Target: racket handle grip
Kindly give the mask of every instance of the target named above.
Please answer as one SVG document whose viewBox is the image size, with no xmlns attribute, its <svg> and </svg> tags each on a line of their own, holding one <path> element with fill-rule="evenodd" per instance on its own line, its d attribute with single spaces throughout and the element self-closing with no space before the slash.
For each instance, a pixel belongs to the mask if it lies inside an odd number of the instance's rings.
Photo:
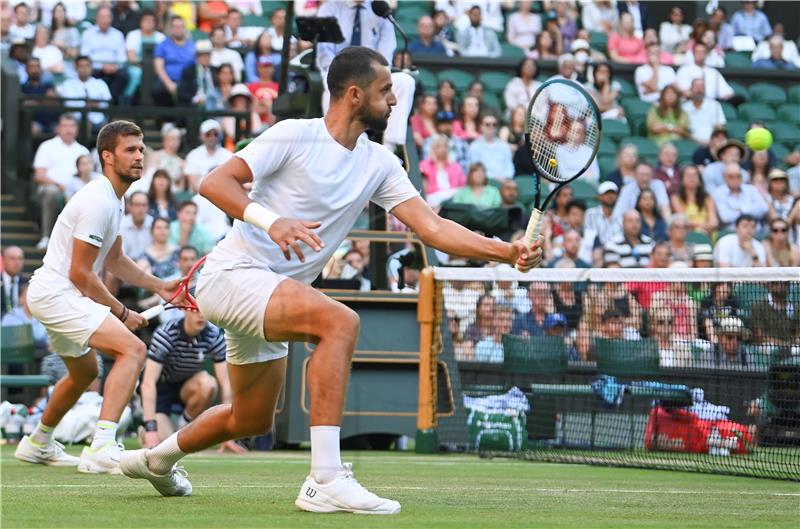
<svg viewBox="0 0 800 529">
<path fill-rule="evenodd" d="M 532 211 L 523 241 L 523 242 L 527 248 L 531 248 L 538 238 L 541 231 L 541 226 L 543 218 L 543 212 L 535 207 Z"/>
<path fill-rule="evenodd" d="M 157 317 L 165 311 L 165 309 L 163 305 L 160 304 L 145 310 L 140 315 L 147 320 L 150 321 Z"/>
</svg>

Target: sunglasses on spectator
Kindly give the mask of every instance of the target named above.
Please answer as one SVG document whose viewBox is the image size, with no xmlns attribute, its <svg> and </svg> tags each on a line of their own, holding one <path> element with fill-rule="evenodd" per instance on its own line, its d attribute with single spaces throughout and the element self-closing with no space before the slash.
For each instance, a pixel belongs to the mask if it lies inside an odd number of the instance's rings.
<svg viewBox="0 0 800 529">
<path fill-rule="evenodd" d="M 495 127 L 497 126 L 497 122 L 495 121 L 487 121 L 483 122 L 483 125 L 489 127 Z"/>
<path fill-rule="evenodd" d="M 788 227 L 774 227 L 770 230 L 774 233 L 784 233 L 788 232 Z"/>
</svg>

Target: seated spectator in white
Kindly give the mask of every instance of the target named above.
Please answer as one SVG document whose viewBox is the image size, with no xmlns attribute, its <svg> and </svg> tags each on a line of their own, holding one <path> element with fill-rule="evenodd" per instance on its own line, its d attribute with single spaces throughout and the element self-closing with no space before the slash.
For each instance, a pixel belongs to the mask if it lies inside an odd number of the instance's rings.
<svg viewBox="0 0 800 529">
<path fill-rule="evenodd" d="M 133 260 L 139 260 L 143 255 L 152 242 L 151 229 L 153 218 L 148 212 L 149 208 L 149 202 L 147 194 L 143 191 L 137 191 L 129 196 L 126 201 L 128 213 L 123 218 L 120 225 L 120 234 L 122 237 L 124 253 Z"/>
<path fill-rule="evenodd" d="M 449 159 L 459 164 L 464 174 L 468 171 L 470 162 L 469 145 L 465 140 L 454 135 L 454 125 L 455 116 L 453 112 L 439 110 L 434 119 L 436 135 L 445 135 L 448 139 Z M 431 136 L 422 143 L 421 154 L 422 160 L 431 156 L 432 143 L 435 136 Z"/>
<path fill-rule="evenodd" d="M 747 350 L 744 343 L 749 334 L 740 317 L 730 316 L 721 319 L 715 329 L 717 340 L 707 354 L 702 355 L 698 363 L 701 366 L 728 369 L 743 369 L 754 364 L 754 360 Z"/>
<path fill-rule="evenodd" d="M 75 173 L 76 163 L 80 156 L 90 154 L 88 149 L 76 141 L 78 130 L 78 121 L 70 114 L 65 114 L 60 117 L 55 137 L 41 143 L 36 152 L 33 163 L 34 175 L 34 181 L 37 185 L 37 192 L 40 203 L 41 215 L 40 225 L 42 230 L 42 238 L 36 246 L 40 249 L 45 249 L 49 241 L 49 237 L 55 223 L 66 187 Z M 88 59 L 84 62 L 90 67 Z"/>
<path fill-rule="evenodd" d="M 690 229 L 710 235 L 718 226 L 718 220 L 713 199 L 706 190 L 699 169 L 693 165 L 687 165 L 682 169 L 679 183 L 671 198 L 672 213 L 685 215 Z"/>
<path fill-rule="evenodd" d="M 615 62 L 633 64 L 641 64 L 645 62 L 645 46 L 642 38 L 642 34 L 635 35 L 634 20 L 630 13 L 623 13 L 620 17 L 620 21 L 618 31 L 610 34 L 607 46 L 610 59 Z"/>
<path fill-rule="evenodd" d="M 617 168 L 605 176 L 604 180 L 612 182 L 620 189 L 625 185 L 636 180 L 635 175 L 635 171 L 638 160 L 638 148 L 633 144 L 625 144 L 620 146 L 617 156 Z"/>
<path fill-rule="evenodd" d="M 617 257 L 618 266 L 625 268 L 643 268 L 649 265 L 654 243 L 652 239 L 642 234 L 641 229 L 641 215 L 634 209 L 629 209 L 622 217 L 622 232 L 603 246 L 604 261 L 609 254 Z"/>
<path fill-rule="evenodd" d="M 481 7 L 475 5 L 469 9 L 469 25 L 458 31 L 456 37 L 462 57 L 475 57 L 496 58 L 501 56 L 502 50 L 497 35 L 494 30 L 482 25 Z"/>
<path fill-rule="evenodd" d="M 507 144 L 497 137 L 499 120 L 493 115 L 487 114 L 480 119 L 480 128 L 481 136 L 472 142 L 469 148 L 471 164 L 480 163 L 484 166 L 488 177 L 496 180 L 514 177 L 514 169 L 511 150 Z"/>
<path fill-rule="evenodd" d="M 76 172 L 66 185 L 64 192 L 65 200 L 67 201 L 91 181 L 103 176 L 95 171 L 94 162 L 90 154 L 85 154 L 78 157 L 76 164 Z"/>
<path fill-rule="evenodd" d="M 768 44 L 769 56 L 765 58 L 760 58 L 753 61 L 752 66 L 755 68 L 759 68 L 785 70 L 798 70 L 797 64 L 800 60 L 797 55 L 797 49 L 795 45 L 794 50 L 794 60 L 792 61 L 785 58 L 788 55 L 791 59 L 791 52 L 787 53 L 785 51 L 787 47 L 782 36 L 776 35 L 769 39 Z M 758 50 L 752 55 L 755 57 Z M 795 43 L 791 42 L 792 46 Z"/>
<path fill-rule="evenodd" d="M 130 96 L 138 87 L 140 83 L 142 74 L 142 65 L 144 46 L 157 46 L 166 39 L 166 36 L 157 29 L 157 20 L 154 12 L 145 9 L 140 15 L 138 28 L 128 32 L 125 39 L 128 61 L 128 72 L 131 79 L 125 93 Z M 130 85 L 134 85 L 132 89 Z"/>
<path fill-rule="evenodd" d="M 635 168 L 635 180 L 624 185 L 621 190 L 619 197 L 615 206 L 614 213 L 617 217 L 621 217 L 625 212 L 634 209 L 637 203 L 639 195 L 642 190 L 649 189 L 654 193 L 656 200 L 656 206 L 663 219 L 668 219 L 671 215 L 671 211 L 668 196 L 664 182 L 653 178 L 654 172 L 652 167 L 645 162 L 639 162 Z"/>
<path fill-rule="evenodd" d="M 37 25 L 36 29 L 33 48 L 30 55 L 40 60 L 42 70 L 50 74 L 60 75 L 64 74 L 65 68 L 63 55 L 60 49 L 51 43 L 50 31 L 42 25 Z"/>
<path fill-rule="evenodd" d="M 262 124 L 271 125 L 275 123 L 277 119 L 272 110 L 274 103 L 278 96 L 279 85 L 274 79 L 275 66 L 271 56 L 261 56 L 258 60 L 257 68 L 258 76 L 257 80 L 248 83 L 247 86 L 253 98 L 253 108 L 258 115 Z"/>
<path fill-rule="evenodd" d="M 220 146 L 220 142 L 222 134 L 222 128 L 217 120 L 209 119 L 201 123 L 199 134 L 202 143 L 187 154 L 184 169 L 187 180 L 187 189 L 196 194 L 201 179 L 212 170 L 232 157 L 232 153 Z"/>
<path fill-rule="evenodd" d="M 791 242 L 789 238 L 790 225 L 785 218 L 774 218 L 769 225 L 769 235 L 763 242 L 767 257 L 767 266 L 776 267 L 793 267 L 800 266 L 800 246 Z"/>
<path fill-rule="evenodd" d="M 195 47 L 196 58 L 195 62 L 186 66 L 182 71 L 176 94 L 178 106 L 197 106 L 205 109 L 216 110 L 223 106 L 222 97 L 217 88 L 214 77 L 214 71 L 211 65 L 211 54 L 213 48 L 209 40 L 199 40 Z"/>
<path fill-rule="evenodd" d="M 670 262 L 673 263 L 679 262 L 684 264 L 688 267 L 691 266 L 694 249 L 694 245 L 687 242 L 687 238 L 689 230 L 689 223 L 685 214 L 681 213 L 674 213 L 669 222 L 667 244 L 668 242 L 670 253 Z"/>
<path fill-rule="evenodd" d="M 534 45 L 527 54 L 528 57 L 535 60 L 555 61 L 559 58 L 561 49 L 560 44 L 549 31 L 543 31 L 537 35 Z"/>
<path fill-rule="evenodd" d="M 619 189 L 615 183 L 608 181 L 601 183 L 598 188 L 598 205 L 587 209 L 585 213 L 584 228 L 583 227 L 584 240 L 591 244 L 593 251 L 592 262 L 599 268 L 602 264 L 602 246 L 622 232 L 621 220 L 613 215 L 614 206 L 617 200 Z"/>
<path fill-rule="evenodd" d="M 437 134 L 432 139 L 430 150 L 430 156 L 422 160 L 419 165 L 423 178 L 423 185 L 426 201 L 434 208 L 438 207 L 442 202 L 451 198 L 462 187 L 466 184 L 466 178 L 460 165 L 451 159 L 448 146 L 449 140 L 447 136 Z"/>
<path fill-rule="evenodd" d="M 602 62 L 595 65 L 592 71 L 591 81 L 585 84 L 585 86 L 594 99 L 603 118 L 616 119 L 625 120 L 625 114 L 619 102 L 620 95 L 622 88 L 619 82 L 614 79 L 614 73 L 611 64 L 607 62 Z"/>
<path fill-rule="evenodd" d="M 673 6 L 670 10 L 668 16 L 668 20 L 661 22 L 658 35 L 661 44 L 667 52 L 674 54 L 683 54 L 686 50 L 687 45 L 693 28 L 685 22 L 683 10 L 677 6 Z"/>
<path fill-rule="evenodd" d="M 772 33 L 768 17 L 761 11 L 756 8 L 757 1 L 744 1 L 741 10 L 735 12 L 730 20 L 735 36 L 747 36 L 752 37 L 756 44 L 768 38 Z"/>
<path fill-rule="evenodd" d="M 754 237 L 757 225 L 757 218 L 743 212 L 735 221 L 735 233 L 731 233 L 720 238 L 714 248 L 714 262 L 717 267 L 759 267 L 767 265 L 767 256 L 763 244 Z"/>
<path fill-rule="evenodd" d="M 557 61 L 557 74 L 550 78 L 558 78 L 577 81 L 577 73 L 575 57 L 570 53 L 564 53 L 559 55 Z M 555 95 L 558 93 L 554 92 L 551 94 Z"/>
<path fill-rule="evenodd" d="M 21 92 L 26 95 L 55 97 L 57 95 L 55 87 L 51 81 L 43 79 L 43 75 L 40 60 L 34 57 L 29 57 L 26 66 L 27 81 L 20 86 Z M 58 120 L 58 113 L 50 111 L 38 111 L 33 113 L 31 126 L 34 133 L 51 132 Z"/>
<path fill-rule="evenodd" d="M 36 27 L 32 22 L 31 11 L 29 6 L 24 2 L 18 2 L 14 7 L 14 13 L 13 24 L 10 20 L 3 23 L 10 23 L 8 30 L 8 41 L 19 39 L 24 40 L 33 40 L 35 35 Z"/>
<path fill-rule="evenodd" d="M 161 42 L 156 48 L 154 55 L 153 67 L 158 79 L 153 89 L 154 102 L 160 106 L 175 106 L 178 85 L 185 67 L 195 62 L 195 45 L 187 33 L 186 24 L 180 16 L 171 16 L 169 23 L 169 31 L 168 38 Z"/>
<path fill-rule="evenodd" d="M 705 82 L 701 77 L 691 81 L 689 98 L 680 106 L 689 117 L 689 128 L 692 140 L 701 145 L 707 145 L 715 128 L 726 124 L 726 118 L 723 110 L 719 102 L 712 98 L 707 96 Z"/>
<path fill-rule="evenodd" d="M 75 61 L 78 77 L 66 80 L 56 88 L 60 98 L 87 99 L 91 102 L 77 100 L 64 102 L 64 107 L 81 108 L 88 104 L 89 108 L 107 108 L 109 103 L 112 99 L 112 94 L 107 84 L 102 80 L 92 76 L 92 63 L 90 57 L 82 56 Z M 88 112 L 88 118 L 95 134 L 107 120 L 106 115 L 101 112 Z M 76 113 L 76 119 L 80 119 L 80 114 Z"/>
<path fill-rule="evenodd" d="M 286 10 L 280 7 L 275 9 L 270 16 L 270 26 L 267 31 L 271 38 L 272 51 L 279 53 L 282 51 L 284 45 L 284 41 L 286 14 Z M 296 37 L 291 36 L 291 44 L 294 45 L 297 41 Z M 303 16 L 298 14 L 297 6 L 295 7 L 295 16 Z M 260 3 L 256 1 L 255 3 Z"/>
<path fill-rule="evenodd" d="M 714 11 L 708 23 L 708 28 L 716 32 L 718 44 L 723 50 L 728 50 L 733 48 L 734 31 L 732 25 L 726 21 L 727 13 L 723 7 L 719 6 Z"/>
<path fill-rule="evenodd" d="M 658 100 L 661 93 L 664 88 L 669 85 L 673 85 L 676 81 L 676 74 L 672 67 L 666 65 L 661 63 L 661 47 L 657 44 L 651 44 L 647 46 L 646 63 L 637 67 L 634 73 L 634 79 L 640 99 L 650 102 L 654 102 Z"/>
<path fill-rule="evenodd" d="M 676 335 L 674 331 L 675 318 L 668 308 L 655 303 L 650 309 L 649 324 L 650 335 L 657 343 L 659 354 L 659 367 L 664 368 L 682 368 L 691 367 L 693 360 L 691 342 Z"/>
<path fill-rule="evenodd" d="M 492 0 L 455 0 L 454 13 L 448 13 L 453 21 L 457 30 L 465 29 L 470 23 L 470 10 L 473 6 L 477 6 L 481 10 L 483 25 L 497 33 L 504 33 L 503 3 Z M 448 1 L 437 0 L 436 9 L 447 9 L 443 4 Z"/>
<path fill-rule="evenodd" d="M 761 59 L 767 59 L 772 56 L 771 49 L 771 43 L 773 39 L 780 40 L 782 44 L 782 51 L 781 56 L 786 61 L 800 67 L 800 55 L 797 44 L 791 39 L 784 37 L 784 25 L 778 22 L 773 25 L 773 35 L 769 38 L 759 43 L 751 56 L 751 60 L 755 62 Z"/>
<path fill-rule="evenodd" d="M 554 249 L 553 258 L 547 263 L 547 267 L 552 268 L 564 267 L 562 261 L 566 259 L 571 262 L 570 267 L 581 268 L 591 268 L 591 264 L 582 258 L 583 240 L 581 234 L 576 230 L 570 229 L 559 236 L 560 241 L 553 241 L 558 243 L 558 247 Z"/>
<path fill-rule="evenodd" d="M 656 206 L 655 194 L 649 189 L 643 189 L 640 193 L 637 199 L 635 209 L 640 213 L 642 222 L 642 234 L 651 238 L 657 243 L 663 242 L 668 239 L 667 228 L 667 224 Z"/>
<path fill-rule="evenodd" d="M 678 87 L 687 98 L 691 98 L 693 93 L 692 84 L 697 78 L 704 81 L 705 96 L 712 99 L 728 100 L 734 96 L 734 92 L 721 73 L 713 67 L 706 65 L 706 59 L 708 55 L 708 47 L 702 42 L 697 42 L 692 51 L 693 57 L 688 57 L 677 71 L 676 80 Z"/>
<path fill-rule="evenodd" d="M 747 155 L 747 147 L 740 141 L 733 139 L 725 142 L 717 149 L 716 154 L 717 161 L 713 162 L 706 166 L 703 172 L 703 177 L 706 191 L 710 193 L 725 184 L 724 176 L 726 165 L 730 163 L 734 163 L 740 166 Z M 746 169 L 741 169 L 742 178 L 745 183 L 750 183 L 750 174 Z"/>
<path fill-rule="evenodd" d="M 419 19 L 417 26 L 418 36 L 409 43 L 408 50 L 413 56 L 426 55 L 432 55 L 447 56 L 447 51 L 444 45 L 436 39 L 434 22 L 432 18 L 428 16 L 424 16 Z"/>
<path fill-rule="evenodd" d="M 579 37 L 572 41 L 570 50 L 575 59 L 576 69 L 579 78 L 584 79 L 588 73 L 588 68 L 591 63 L 595 64 L 608 60 L 602 53 L 592 50 L 588 40 L 581 37 L 588 36 L 588 32 L 581 29 L 578 33 Z"/>
<path fill-rule="evenodd" d="M 118 102 L 128 82 L 127 65 L 127 53 L 124 34 L 111 26 L 112 20 L 111 8 L 107 6 L 100 6 L 96 13 L 96 24 L 85 30 L 81 37 L 81 55 L 89 57 L 92 61 L 93 75 L 106 83 L 111 92 L 114 101 Z"/>
<path fill-rule="evenodd" d="M 464 204 L 470 204 L 475 206 L 480 209 L 496 208 L 501 206 L 502 201 L 498 189 L 492 185 L 488 184 L 485 167 L 479 162 L 470 165 L 466 180 L 466 185 L 457 190 L 452 199 L 453 203 Z"/>
<path fill-rule="evenodd" d="M 205 255 L 212 250 L 216 241 L 208 230 L 201 224 L 197 222 L 197 212 L 198 208 L 196 203 L 192 201 L 185 201 L 178 207 L 177 220 L 170 222 L 170 231 L 169 240 L 170 244 L 180 247 L 190 246 L 195 249 L 199 256 Z"/>
<path fill-rule="evenodd" d="M 770 219 L 788 219 L 790 215 L 792 207 L 796 199 L 790 192 L 789 183 L 789 177 L 786 172 L 778 168 L 774 168 L 768 173 L 767 196 L 768 203 L 770 207 Z"/>
<path fill-rule="evenodd" d="M 0 314 L 4 315 L 9 312 L 20 307 L 27 301 L 22 290 L 28 283 L 29 277 L 23 273 L 25 257 L 24 251 L 18 246 L 11 245 L 3 248 L 2 253 L 2 272 L 0 275 L 0 280 L 2 283 L 2 302 L 0 305 Z"/>
<path fill-rule="evenodd" d="M 474 361 L 488 363 L 503 363 L 504 359 L 504 353 L 502 339 L 502 335 L 511 333 L 514 322 L 514 313 L 511 305 L 503 303 L 496 303 L 494 309 L 492 316 L 492 324 L 490 333 L 482 336 L 480 340 L 475 343 L 474 352 Z"/>
<path fill-rule="evenodd" d="M 234 7 L 229 7 L 225 21 L 224 27 L 226 46 L 232 49 L 237 49 L 245 47 L 251 47 L 262 30 L 257 27 L 242 27 L 243 16 L 241 11 Z"/>
<path fill-rule="evenodd" d="M 721 228 L 731 229 L 743 214 L 760 222 L 764 220 L 769 210 L 766 201 L 753 185 L 742 183 L 741 169 L 737 163 L 726 163 L 724 173 L 725 185 L 720 186 L 711 192 L 718 214 Z"/>
<path fill-rule="evenodd" d="M 184 160 L 179 154 L 183 136 L 183 132 L 172 123 L 165 123 L 160 130 L 162 148 L 154 151 L 150 150 L 146 150 L 145 155 L 145 167 L 144 172 L 145 176 L 141 180 L 151 180 L 152 175 L 158 170 L 164 170 L 168 175 L 171 183 L 171 187 L 174 192 L 183 191 L 185 187 L 184 175 L 183 171 L 184 165 Z"/>
<path fill-rule="evenodd" d="M 654 169 L 654 178 L 661 181 L 665 184 L 668 195 L 673 195 L 677 190 L 680 180 L 680 168 L 678 164 L 678 152 L 676 147 L 671 143 L 665 143 L 660 146 L 658 157 L 658 162 Z"/>
<path fill-rule="evenodd" d="M 538 69 L 535 60 L 528 58 L 521 60 L 517 67 L 516 76 L 509 81 L 504 90 L 504 99 L 507 109 L 513 109 L 518 106 L 522 106 L 527 109 L 529 103 L 541 83 L 535 79 Z"/>
<path fill-rule="evenodd" d="M 574 175 L 579 173 L 586 166 L 586 162 L 592 157 L 593 152 L 593 148 L 585 143 L 586 137 L 586 126 L 584 122 L 576 120 L 572 120 L 567 136 L 567 143 L 561 144 L 556 148 L 556 159 L 558 163 L 558 169 L 561 174 L 568 175 Z M 590 165 L 581 176 L 582 179 L 596 185 L 600 179 L 600 175 L 599 162 L 595 156 Z"/>
<path fill-rule="evenodd" d="M 582 8 L 581 17 L 582 27 L 591 32 L 599 32 L 609 34 L 617 30 L 619 18 L 619 13 L 611 0 L 598 0 L 585 3 Z"/>
<path fill-rule="evenodd" d="M 211 67 L 218 68 L 224 64 L 228 64 L 233 68 L 236 82 L 241 82 L 244 69 L 244 65 L 241 56 L 238 52 L 226 47 L 225 34 L 224 27 L 220 26 L 216 26 L 211 33 L 210 38 L 213 48 L 211 54 L 210 61 Z"/>
<path fill-rule="evenodd" d="M 532 48 L 535 43 L 536 37 L 542 30 L 542 24 L 540 15 L 531 12 L 532 0 L 521 0 L 518 6 L 518 10 L 510 15 L 507 20 L 506 27 L 506 40 L 510 43 L 526 51 Z"/>
<path fill-rule="evenodd" d="M 708 53 L 705 62 L 706 66 L 717 68 L 725 68 L 725 52 L 718 44 L 715 31 L 707 29 L 702 33 L 701 42 L 707 47 Z"/>
</svg>

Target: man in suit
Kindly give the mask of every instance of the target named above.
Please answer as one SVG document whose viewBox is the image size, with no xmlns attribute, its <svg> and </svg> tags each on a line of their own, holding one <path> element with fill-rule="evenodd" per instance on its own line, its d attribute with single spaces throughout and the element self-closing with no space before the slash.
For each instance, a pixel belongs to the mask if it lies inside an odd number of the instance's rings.
<svg viewBox="0 0 800 529">
<path fill-rule="evenodd" d="M 28 283 L 28 277 L 22 273 L 24 265 L 24 252 L 19 246 L 8 246 L 2 252 L 3 261 L 2 282 L 2 304 L 0 304 L 0 315 L 4 315 L 7 312 L 20 306 L 20 301 L 19 297 L 23 286 Z"/>
<path fill-rule="evenodd" d="M 208 110 L 216 110 L 221 103 L 219 94 L 215 86 L 213 71 L 210 64 L 213 46 L 209 40 L 200 40 L 196 43 L 195 50 L 196 62 L 187 65 L 183 68 L 177 90 L 177 101 L 180 106 L 201 106 Z"/>
</svg>

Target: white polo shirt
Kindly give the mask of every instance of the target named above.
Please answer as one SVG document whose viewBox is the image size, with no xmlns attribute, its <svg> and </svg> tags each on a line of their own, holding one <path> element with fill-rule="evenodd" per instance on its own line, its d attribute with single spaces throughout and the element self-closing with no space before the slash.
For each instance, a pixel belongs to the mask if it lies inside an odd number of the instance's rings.
<svg viewBox="0 0 800 529">
<path fill-rule="evenodd" d="M 89 150 L 75 140 L 71 144 L 67 144 L 58 136 L 56 136 L 42 143 L 37 150 L 34 159 L 33 165 L 34 169 L 46 169 L 48 177 L 66 187 L 77 172 L 76 161 L 82 155 L 90 155 Z"/>
</svg>

